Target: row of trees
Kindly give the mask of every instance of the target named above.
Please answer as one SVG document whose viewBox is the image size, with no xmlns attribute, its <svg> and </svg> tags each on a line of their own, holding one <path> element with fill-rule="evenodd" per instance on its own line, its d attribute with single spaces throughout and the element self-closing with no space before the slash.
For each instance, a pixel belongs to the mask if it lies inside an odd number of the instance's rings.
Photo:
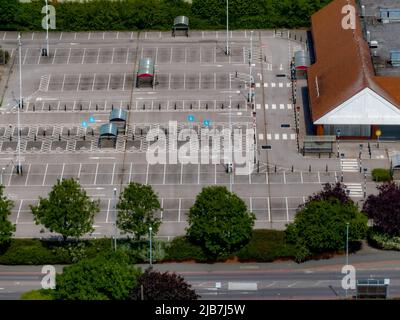
<svg viewBox="0 0 400 320">
<path fill-rule="evenodd" d="M 187 15 L 190 19 L 190 28 L 199 29 L 224 28 L 226 16 L 225 5 L 225 0 L 193 0 L 191 4 L 182 0 L 122 0 L 118 1 L 100 0 L 94 0 L 83 3 L 77 2 L 69 2 L 51 3 L 56 7 L 57 31 L 103 30 L 170 29 L 174 18 L 179 15 Z M 331 0 L 229 0 L 230 27 L 234 28 L 265 28 L 296 27 L 309 26 L 310 15 L 325 5 Z M 41 10 L 44 4 L 44 0 L 33 0 L 29 3 L 21 3 L 17 0 L 0 1 L 0 29 L 11 30 L 41 30 L 41 24 L 43 17 Z"/>
</svg>

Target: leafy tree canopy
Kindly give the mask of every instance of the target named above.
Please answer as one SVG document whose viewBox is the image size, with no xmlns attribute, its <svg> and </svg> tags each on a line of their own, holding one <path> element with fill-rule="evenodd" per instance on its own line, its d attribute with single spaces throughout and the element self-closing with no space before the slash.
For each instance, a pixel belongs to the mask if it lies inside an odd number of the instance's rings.
<svg viewBox="0 0 400 320">
<path fill-rule="evenodd" d="M 188 217 L 189 228 L 187 230 L 187 234 L 192 241 L 201 245 L 210 258 L 215 258 L 227 255 L 236 251 L 249 242 L 252 235 L 252 229 L 255 219 L 255 214 L 248 212 L 245 202 L 235 194 L 228 191 L 225 187 L 217 186 L 205 187 L 196 198 L 195 204 L 191 208 Z"/>
<path fill-rule="evenodd" d="M 8 244 L 11 239 L 12 236 L 16 229 L 15 225 L 12 224 L 9 220 L 9 216 L 10 216 L 12 212 L 11 212 L 13 205 L 13 201 L 9 200 L 3 193 L 4 193 L 4 186 L 0 184 L 0 246 L 2 246 Z"/>
</svg>

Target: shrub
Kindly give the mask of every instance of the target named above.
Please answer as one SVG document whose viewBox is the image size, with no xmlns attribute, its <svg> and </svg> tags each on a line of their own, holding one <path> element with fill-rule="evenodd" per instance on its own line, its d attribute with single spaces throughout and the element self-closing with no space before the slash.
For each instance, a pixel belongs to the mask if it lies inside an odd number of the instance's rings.
<svg viewBox="0 0 400 320">
<path fill-rule="evenodd" d="M 400 250 L 400 236 L 391 236 L 387 234 L 381 233 L 376 230 L 372 228 L 369 230 L 368 237 L 368 241 L 371 246 L 376 247 L 380 249 L 387 250 Z"/>
<path fill-rule="evenodd" d="M 103 253 L 109 252 L 111 249 L 110 239 L 102 239 L 77 241 L 64 243 L 57 241 L 48 241 L 36 239 L 12 239 L 10 245 L 6 248 L 0 256 L 0 264 L 15 265 L 30 265 L 53 264 L 68 264 L 76 262 L 84 258 L 91 258 Z"/>
<path fill-rule="evenodd" d="M 391 181 L 392 179 L 392 175 L 390 169 L 377 168 L 372 170 L 372 176 L 374 181 L 379 182 L 384 182 Z"/>
<path fill-rule="evenodd" d="M 10 57 L 9 52 L 0 48 L 0 65 L 4 65 L 8 63 Z"/>
<path fill-rule="evenodd" d="M 295 256 L 294 246 L 286 243 L 286 240 L 284 231 L 272 230 L 254 230 L 252 237 L 249 243 L 244 247 L 238 251 L 237 256 L 241 262 L 249 261 L 266 262 L 271 262 L 279 258 L 291 258 Z"/>
<path fill-rule="evenodd" d="M 38 290 L 33 290 L 23 293 L 20 298 L 22 300 L 54 300 L 53 294 L 53 290 L 49 289 L 50 290 L 40 289 Z"/>
<path fill-rule="evenodd" d="M 186 236 L 181 236 L 183 237 L 178 237 L 174 238 L 171 242 L 166 248 L 166 254 L 165 261 L 177 261 L 194 260 L 197 262 L 203 262 L 207 261 L 207 258 L 200 246 L 191 243 Z"/>
</svg>

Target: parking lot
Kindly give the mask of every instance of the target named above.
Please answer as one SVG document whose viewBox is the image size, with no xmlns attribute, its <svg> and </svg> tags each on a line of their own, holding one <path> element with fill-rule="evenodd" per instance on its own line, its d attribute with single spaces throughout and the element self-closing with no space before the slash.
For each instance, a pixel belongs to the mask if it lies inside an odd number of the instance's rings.
<svg viewBox="0 0 400 320">
<path fill-rule="evenodd" d="M 13 219 L 17 224 L 17 236 L 34 236 L 40 231 L 33 223 L 29 205 L 36 203 L 39 196 L 45 196 L 58 179 L 76 177 L 91 197 L 101 199 L 101 211 L 96 218 L 96 235 L 111 235 L 115 218 L 115 200 L 113 188 L 120 190 L 131 181 L 153 185 L 158 194 L 164 211 L 158 213 L 164 222 L 158 235 L 165 238 L 183 233 L 188 210 L 201 188 L 208 185 L 223 185 L 231 189 L 246 201 L 249 209 L 257 215 L 257 227 L 282 227 L 294 217 L 297 207 L 312 193 L 320 189 L 323 183 L 339 181 L 338 165 L 329 164 L 329 170 L 324 170 L 325 165 L 315 166 L 309 171 L 306 161 L 296 166 L 296 135 L 293 116 L 293 104 L 290 100 L 291 82 L 287 77 L 276 77 L 277 73 L 287 73 L 290 57 L 298 45 L 275 37 L 274 31 L 262 30 L 253 32 L 252 46 L 253 58 L 251 63 L 255 96 L 254 110 L 248 105 L 250 32 L 245 30 L 231 32 L 231 55 L 224 55 L 225 39 L 222 31 L 191 31 L 189 37 L 172 38 L 168 32 L 50 33 L 50 57 L 41 57 L 40 52 L 44 37 L 43 33 L 23 34 L 22 59 L 24 108 L 20 109 L 21 123 L 21 142 L 18 147 L 17 109 L 15 103 L 15 94 L 18 90 L 18 71 L 11 74 L 0 123 L 0 148 L 3 170 L 1 178 L 7 193 L 14 201 Z M 221 130 L 225 128 L 256 129 L 257 151 L 255 155 L 259 164 L 250 175 L 227 174 L 225 164 L 169 164 L 149 165 L 145 156 L 149 146 L 146 135 L 151 128 L 167 132 L 169 121 L 177 121 L 178 129 L 189 128 L 198 134 L 201 128 Z M 99 127 L 109 121 L 109 112 L 116 108 L 125 109 L 128 114 L 126 131 L 119 133 L 114 147 L 99 147 Z M 136 87 L 137 62 L 143 57 L 152 57 L 155 63 L 155 85 Z M 16 33 L 0 31 L 0 44 L 10 48 L 12 55 L 16 57 Z M 23 176 L 15 173 L 18 150 L 23 158 Z M 261 149 L 262 144 L 272 144 L 273 153 Z M 93 117 L 94 121 L 83 128 L 81 122 Z M 15 59 L 14 71 L 20 67 Z M 198 152 L 198 148 L 191 146 L 191 151 Z"/>
</svg>

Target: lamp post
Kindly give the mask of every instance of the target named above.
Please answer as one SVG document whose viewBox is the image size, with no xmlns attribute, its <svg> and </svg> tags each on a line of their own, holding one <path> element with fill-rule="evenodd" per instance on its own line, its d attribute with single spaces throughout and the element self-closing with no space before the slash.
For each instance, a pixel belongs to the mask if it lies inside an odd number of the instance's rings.
<svg viewBox="0 0 400 320">
<path fill-rule="evenodd" d="M 150 260 L 149 258 L 150 262 L 150 268 L 152 268 L 152 227 L 149 227 L 149 244 Z"/>
<path fill-rule="evenodd" d="M 3 167 L 1 171 L 1 180 L 0 184 L 3 185 L 3 175 L 6 168 Z"/>
<path fill-rule="evenodd" d="M 49 27 L 48 20 L 49 22 L 48 13 L 48 0 L 45 0 L 46 4 L 46 56 L 49 56 Z"/>
<path fill-rule="evenodd" d="M 337 148 L 338 158 L 341 159 L 340 154 L 340 138 L 341 130 L 339 129 L 338 128 L 336 132 L 337 140 Z M 341 178 L 341 182 L 343 182 L 344 178 L 343 180 L 343 175 L 342 164 L 340 163 Z"/>
<path fill-rule="evenodd" d="M 349 234 L 349 222 L 347 222 L 346 225 L 346 266 L 347 266 L 349 262 L 348 255 L 348 250 Z M 346 291 L 346 298 L 348 294 L 347 293 L 347 288 Z"/>
<path fill-rule="evenodd" d="M 250 106 L 253 108 L 253 104 L 252 89 L 253 80 L 252 77 L 252 39 L 253 31 L 251 31 L 250 39 L 250 43 L 249 60 L 249 97 Z"/>
<path fill-rule="evenodd" d="M 20 126 L 20 109 L 23 105 L 22 94 L 22 52 L 21 34 L 19 32 L 18 36 L 19 54 L 19 101 L 17 111 L 17 121 L 18 141 L 17 145 L 18 153 L 17 170 L 17 174 L 22 174 L 21 157 L 21 152 L 20 148 L 21 144 L 20 141 L 21 137 Z"/>
<path fill-rule="evenodd" d="M 230 54 L 229 41 L 229 0 L 226 0 L 226 34 L 226 49 L 225 54 L 228 55 Z"/>
<path fill-rule="evenodd" d="M 117 192 L 117 188 L 114 188 L 113 191 L 115 203 L 114 204 L 115 219 L 114 228 L 114 251 L 118 250 L 117 249 L 117 222 L 116 205 L 116 200 Z"/>
</svg>

